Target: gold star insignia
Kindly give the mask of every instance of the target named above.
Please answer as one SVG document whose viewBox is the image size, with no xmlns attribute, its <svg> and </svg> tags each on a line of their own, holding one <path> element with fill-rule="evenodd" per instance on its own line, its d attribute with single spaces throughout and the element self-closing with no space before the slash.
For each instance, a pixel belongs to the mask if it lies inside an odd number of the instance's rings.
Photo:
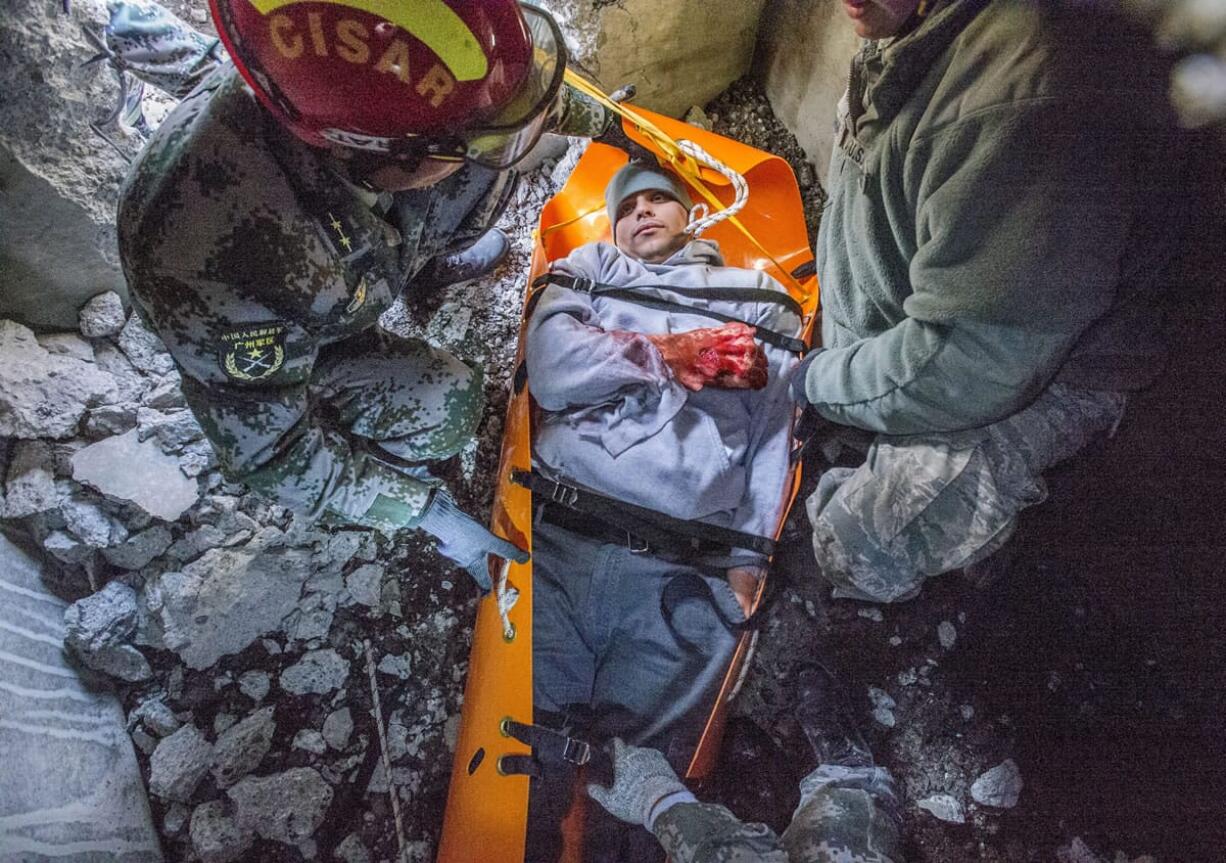
<svg viewBox="0 0 1226 863">
<path fill-rule="evenodd" d="M 352 250 L 352 241 L 345 233 L 343 229 L 343 223 L 329 211 L 330 226 L 338 235 L 340 245 L 348 252 Z"/>
</svg>

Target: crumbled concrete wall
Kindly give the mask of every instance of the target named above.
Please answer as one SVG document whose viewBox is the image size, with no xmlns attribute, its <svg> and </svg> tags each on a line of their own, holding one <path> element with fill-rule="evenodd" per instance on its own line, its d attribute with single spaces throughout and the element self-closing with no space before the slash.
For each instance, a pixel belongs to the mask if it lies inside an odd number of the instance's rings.
<svg viewBox="0 0 1226 863">
<path fill-rule="evenodd" d="M 850 61 L 860 44 L 840 3 L 815 3 L 810 0 L 769 0 L 763 13 L 760 27 L 759 70 L 774 112 L 797 137 L 809 158 L 817 166 L 819 179 L 824 183 L 833 145 L 833 126 L 838 100 L 846 90 Z"/>
<path fill-rule="evenodd" d="M 550 0 L 546 4 L 562 24 L 576 60 L 592 73 L 610 90 L 632 82 L 639 90 L 635 104 L 677 117 L 694 105 L 703 105 L 748 71 L 755 51 L 759 19 L 766 0 Z"/>
<path fill-rule="evenodd" d="M 95 52 L 81 33 L 82 26 L 99 32 L 107 19 L 104 0 L 76 0 L 69 15 L 55 0 L 13 0 L 0 22 L 0 163 L 0 314 L 39 327 L 76 328 L 77 310 L 85 300 L 103 291 L 125 292 L 116 251 L 114 215 L 118 189 L 127 161 L 91 131 L 89 121 L 105 117 L 118 98 L 115 77 L 103 64 L 81 65 Z M 123 140 L 120 146 L 136 146 Z"/>
<path fill-rule="evenodd" d="M 105 860 L 121 863 L 160 863 L 163 858 L 133 748 L 125 730 L 124 715 L 114 695 L 91 688 L 67 660 L 62 649 L 65 603 L 45 590 L 37 561 L 0 533 L 0 594 L 0 752 L 6 753 L 0 761 L 0 861 Z"/>
</svg>

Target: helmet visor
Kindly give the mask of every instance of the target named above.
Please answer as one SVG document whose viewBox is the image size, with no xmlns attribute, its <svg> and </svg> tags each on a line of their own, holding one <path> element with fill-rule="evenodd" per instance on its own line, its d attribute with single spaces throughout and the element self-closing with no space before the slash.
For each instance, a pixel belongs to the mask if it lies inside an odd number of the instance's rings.
<svg viewBox="0 0 1226 863">
<path fill-rule="evenodd" d="M 562 34 L 556 22 L 547 12 L 526 3 L 521 4 L 532 39 L 533 63 L 527 79 L 515 97 L 495 115 L 489 123 L 464 130 L 458 134 L 465 144 L 465 158 L 494 169 L 508 168 L 528 154 L 540 138 L 551 115 L 563 82 L 567 56 Z"/>
</svg>

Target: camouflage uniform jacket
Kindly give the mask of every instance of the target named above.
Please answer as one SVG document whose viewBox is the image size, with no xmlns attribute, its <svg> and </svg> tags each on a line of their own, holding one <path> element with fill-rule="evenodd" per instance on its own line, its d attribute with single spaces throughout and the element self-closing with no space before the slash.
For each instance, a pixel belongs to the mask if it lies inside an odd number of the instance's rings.
<svg viewBox="0 0 1226 863">
<path fill-rule="evenodd" d="M 321 349 L 371 328 L 418 271 L 434 256 L 471 243 L 494 223 L 514 191 L 517 175 L 470 164 L 433 187 L 378 197 L 346 182 L 335 159 L 298 141 L 266 112 L 230 63 L 213 73 L 168 116 L 126 178 L 118 210 L 121 258 L 135 304 L 166 344 L 182 374 L 185 396 L 217 452 L 224 473 L 296 510 L 384 528 L 416 524 L 389 525 L 366 515 L 381 494 L 420 515 L 432 484 L 370 451 L 361 440 L 328 427 L 308 397 L 312 371 Z M 551 128 L 562 133 L 596 134 L 607 124 L 603 110 L 564 89 Z"/>
<path fill-rule="evenodd" d="M 742 822 L 724 806 L 707 803 L 690 803 L 673 806 L 656 819 L 652 830 L 673 863 L 789 863 L 789 858 L 778 836 L 764 824 Z"/>
</svg>

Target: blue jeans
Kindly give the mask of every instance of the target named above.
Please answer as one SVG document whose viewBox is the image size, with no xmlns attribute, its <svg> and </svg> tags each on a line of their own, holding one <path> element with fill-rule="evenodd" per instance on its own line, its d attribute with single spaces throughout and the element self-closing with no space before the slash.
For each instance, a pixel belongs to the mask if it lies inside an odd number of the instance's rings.
<svg viewBox="0 0 1226 863">
<path fill-rule="evenodd" d="M 661 750 L 680 774 L 686 770 L 738 640 L 725 621 L 741 623 L 745 616 L 723 575 L 631 551 L 629 547 L 594 540 L 545 522 L 533 527 L 533 686 L 536 720 L 596 743 L 615 737 Z M 561 848 L 559 825 L 574 794 L 574 775 L 534 778 L 530 794 L 527 862 L 556 861 Z M 658 851 L 655 840 L 646 830 L 617 822 L 597 807 L 589 807 L 585 833 L 585 861 L 651 860 Z M 670 599 L 669 619 L 662 608 L 667 592 Z M 687 590 L 670 590 L 669 585 L 686 585 Z"/>
<path fill-rule="evenodd" d="M 605 720 L 598 724 L 636 745 L 647 745 L 695 710 L 703 714 L 723 678 L 738 637 L 723 621 L 742 622 L 745 616 L 725 578 L 691 566 L 632 551 L 628 546 L 601 542 L 544 522 L 533 529 L 533 627 L 534 699 L 537 709 L 562 714 L 575 705 L 586 705 Z M 709 587 L 709 597 L 690 596 L 673 605 L 670 624 L 661 608 L 665 591 L 671 581 L 680 578 Z"/>
</svg>

